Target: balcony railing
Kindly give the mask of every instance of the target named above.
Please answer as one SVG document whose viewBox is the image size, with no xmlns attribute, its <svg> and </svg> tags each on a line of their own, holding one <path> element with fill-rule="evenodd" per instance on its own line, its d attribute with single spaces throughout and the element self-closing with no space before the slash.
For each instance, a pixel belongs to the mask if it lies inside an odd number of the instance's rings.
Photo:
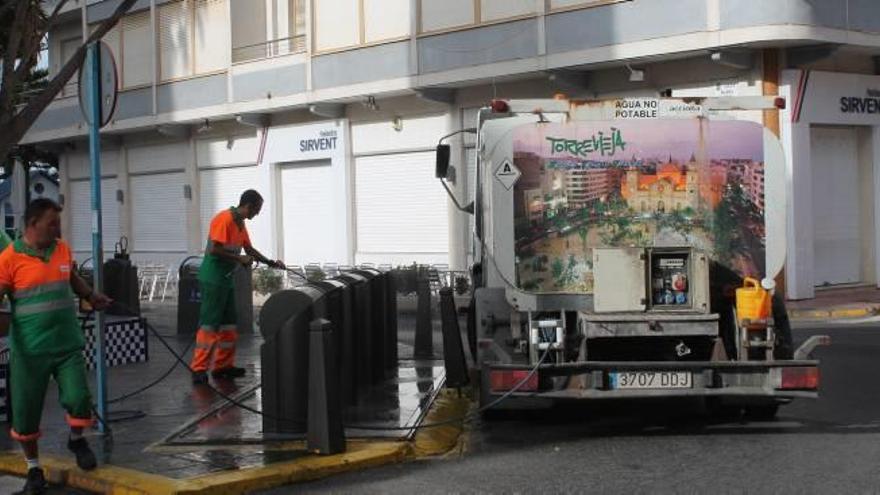
<svg viewBox="0 0 880 495">
<path fill-rule="evenodd" d="M 232 48 L 232 62 L 237 63 L 299 53 L 304 53 L 306 50 L 306 40 L 304 35 L 296 36 Z"/>
</svg>

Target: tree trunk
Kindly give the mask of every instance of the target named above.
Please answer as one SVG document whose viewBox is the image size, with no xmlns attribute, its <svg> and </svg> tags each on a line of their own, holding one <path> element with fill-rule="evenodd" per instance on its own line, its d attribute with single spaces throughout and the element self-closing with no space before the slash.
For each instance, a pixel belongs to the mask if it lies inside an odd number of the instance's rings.
<svg viewBox="0 0 880 495">
<path fill-rule="evenodd" d="M 115 26 L 125 13 L 133 7 L 137 0 L 123 0 L 116 9 L 111 17 L 102 22 L 100 26 L 90 35 L 85 43 L 81 45 L 71 58 L 62 68 L 58 74 L 50 81 L 45 89 L 27 103 L 25 107 L 17 113 L 10 117 L 0 117 L 0 157 L 6 158 L 12 149 L 25 135 L 40 115 L 52 102 L 58 94 L 83 64 L 88 44 L 101 39 L 111 29 Z M 7 91 L 5 98 L 10 101 L 0 101 L 0 108 L 5 107 L 14 97 L 13 91 Z"/>
</svg>

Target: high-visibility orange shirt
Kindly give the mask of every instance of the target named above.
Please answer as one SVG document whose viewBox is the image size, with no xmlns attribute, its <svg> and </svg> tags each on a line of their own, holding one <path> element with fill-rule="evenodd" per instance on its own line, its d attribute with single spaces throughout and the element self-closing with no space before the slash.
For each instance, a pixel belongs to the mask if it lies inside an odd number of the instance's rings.
<svg viewBox="0 0 880 495">
<path fill-rule="evenodd" d="M 237 215 L 234 208 L 230 208 L 219 213 L 214 217 L 210 225 L 209 237 L 205 256 L 199 271 L 199 279 L 204 282 L 223 284 L 232 284 L 232 271 L 236 268 L 237 262 L 221 258 L 210 253 L 211 244 L 217 244 L 225 251 L 231 254 L 239 255 L 242 249 L 251 246 L 251 242 L 243 218 Z"/>
<path fill-rule="evenodd" d="M 70 247 L 59 239 L 42 254 L 28 247 L 20 238 L 0 253 L 0 285 L 8 289 L 12 307 L 12 328 L 10 338 L 10 346 L 13 352 L 29 355 L 61 354 L 84 348 L 84 340 L 76 316 L 73 293 L 70 284 L 72 261 Z"/>
</svg>

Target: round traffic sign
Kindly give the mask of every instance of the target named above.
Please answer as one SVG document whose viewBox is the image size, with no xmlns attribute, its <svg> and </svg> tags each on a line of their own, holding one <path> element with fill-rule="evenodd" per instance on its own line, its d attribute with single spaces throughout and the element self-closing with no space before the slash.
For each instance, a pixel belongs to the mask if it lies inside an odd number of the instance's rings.
<svg viewBox="0 0 880 495">
<path fill-rule="evenodd" d="M 80 108 L 87 123 L 92 126 L 92 110 L 91 103 L 92 79 L 88 74 L 92 67 L 91 53 L 98 53 L 99 75 L 98 79 L 100 98 L 100 104 L 99 127 L 103 127 L 111 120 L 116 108 L 118 89 L 118 76 L 116 64 L 112 52 L 107 44 L 102 41 L 98 41 L 98 51 L 89 50 L 85 60 L 79 71 L 79 98 Z"/>
</svg>

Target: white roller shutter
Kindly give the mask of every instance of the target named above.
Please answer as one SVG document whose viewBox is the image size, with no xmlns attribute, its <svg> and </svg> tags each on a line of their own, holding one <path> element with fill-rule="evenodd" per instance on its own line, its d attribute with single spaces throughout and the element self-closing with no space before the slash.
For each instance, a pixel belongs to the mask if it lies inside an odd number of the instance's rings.
<svg viewBox="0 0 880 495">
<path fill-rule="evenodd" d="M 129 172 L 134 175 L 158 172 L 175 172 L 184 170 L 192 155 L 189 143 L 185 141 L 179 142 L 168 142 L 143 146 L 130 146 L 127 151 L 128 155 Z"/>
<path fill-rule="evenodd" d="M 812 127 L 811 138 L 813 185 L 814 253 L 814 282 L 816 286 L 854 283 L 861 282 L 862 240 L 859 189 L 860 176 L 859 172 L 858 139 L 855 127 Z"/>
<path fill-rule="evenodd" d="M 184 173 L 169 173 L 153 175 L 135 176 L 130 177 L 133 224 L 132 245 L 133 251 L 141 253 L 185 253 L 187 249 L 186 216 L 186 207 L 183 195 Z"/>
<path fill-rule="evenodd" d="M 329 160 L 287 166 L 281 169 L 281 188 L 280 197 L 282 216 L 284 261 L 289 264 L 299 264 L 333 262 L 342 263 L 346 260 L 335 259 L 338 243 L 343 241 L 337 236 L 339 223 L 344 220 L 340 210 L 334 199 L 338 197 L 334 192 L 334 179 Z"/>
<path fill-rule="evenodd" d="M 79 180 L 70 182 L 70 198 L 67 206 L 71 212 L 71 233 L 62 233 L 70 242 L 74 251 L 78 253 L 90 253 L 92 248 L 91 227 L 91 186 L 89 180 Z M 120 236 L 119 217 L 119 205 L 116 199 L 117 179 L 102 179 L 101 183 L 102 195 L 102 211 L 103 243 L 105 252 L 112 252 Z M 78 259 L 85 259 L 80 255 Z"/>
<path fill-rule="evenodd" d="M 401 263 L 420 262 L 431 263 L 446 262 L 448 258 L 448 218 L 447 199 L 443 188 L 434 177 L 435 160 L 433 151 L 360 157 L 356 158 L 356 182 L 357 262 Z"/>
<path fill-rule="evenodd" d="M 241 195 L 245 190 L 253 188 L 257 171 L 257 166 L 200 170 L 200 207 L 201 229 L 202 238 L 207 240 L 210 222 L 218 212 L 238 204 Z M 269 228 L 269 217 L 265 213 L 266 208 L 264 205 L 264 213 L 247 222 L 247 226 L 252 242 L 259 248 L 268 236 Z"/>
</svg>

